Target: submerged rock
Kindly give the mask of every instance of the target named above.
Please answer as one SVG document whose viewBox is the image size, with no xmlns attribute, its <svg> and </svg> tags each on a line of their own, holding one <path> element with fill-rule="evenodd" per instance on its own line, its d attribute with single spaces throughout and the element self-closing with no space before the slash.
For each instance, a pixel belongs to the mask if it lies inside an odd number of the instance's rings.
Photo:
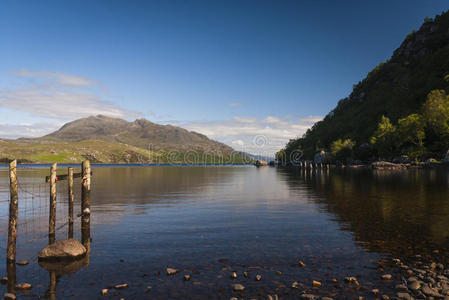
<svg viewBox="0 0 449 300">
<path fill-rule="evenodd" d="M 28 283 L 23 283 L 19 284 L 16 284 L 15 288 L 18 290 L 30 290 L 32 287 L 32 285 Z"/>
<path fill-rule="evenodd" d="M 16 298 L 16 296 L 12 293 L 5 293 L 4 295 L 4 299 L 7 300 L 15 300 Z"/>
<path fill-rule="evenodd" d="M 41 250 L 38 256 L 39 260 L 53 260 L 70 259 L 74 259 L 82 257 L 86 254 L 86 248 L 78 241 L 74 239 L 69 239 L 63 240 L 58 241 L 53 244 L 47 246 Z"/>
<path fill-rule="evenodd" d="M 238 292 L 240 291 L 244 291 L 245 289 L 245 287 L 241 284 L 235 284 L 233 285 L 232 286 L 234 291 Z"/>
<path fill-rule="evenodd" d="M 167 275 L 174 275 L 178 273 L 178 270 L 173 268 L 167 268 L 166 271 Z"/>
</svg>

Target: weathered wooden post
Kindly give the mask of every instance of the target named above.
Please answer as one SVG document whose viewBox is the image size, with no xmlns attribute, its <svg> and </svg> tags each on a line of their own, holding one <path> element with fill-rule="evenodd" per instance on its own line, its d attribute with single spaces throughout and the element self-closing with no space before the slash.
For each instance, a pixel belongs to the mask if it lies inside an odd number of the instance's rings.
<svg viewBox="0 0 449 300">
<path fill-rule="evenodd" d="M 91 180 L 91 171 L 90 162 L 87 160 L 82 162 L 82 173 L 81 210 L 82 215 L 81 218 L 81 237 L 82 243 L 86 248 L 87 252 L 86 257 L 87 255 L 87 261 L 89 260 L 90 248 L 90 202 Z"/>
<path fill-rule="evenodd" d="M 73 207 L 74 203 L 73 186 L 73 168 L 69 167 L 68 170 L 68 217 L 69 221 L 68 238 L 73 238 L 73 230 L 74 214 Z"/>
<path fill-rule="evenodd" d="M 15 289 L 16 283 L 16 263 L 14 262 L 7 262 L 6 267 L 8 281 L 7 284 L 7 289 L 8 293 L 16 294 L 16 287 Z"/>
<path fill-rule="evenodd" d="M 10 187 L 10 192 L 9 215 L 8 235 L 7 252 L 7 262 L 14 263 L 16 258 L 16 247 L 17 231 L 18 209 L 18 193 L 17 170 L 17 161 L 15 160 L 10 163 L 9 167 Z"/>
<path fill-rule="evenodd" d="M 55 163 L 51 166 L 50 171 L 50 201 L 49 222 L 49 244 L 53 244 L 55 242 L 56 228 L 56 187 L 57 175 L 56 177 L 57 164 Z"/>
</svg>

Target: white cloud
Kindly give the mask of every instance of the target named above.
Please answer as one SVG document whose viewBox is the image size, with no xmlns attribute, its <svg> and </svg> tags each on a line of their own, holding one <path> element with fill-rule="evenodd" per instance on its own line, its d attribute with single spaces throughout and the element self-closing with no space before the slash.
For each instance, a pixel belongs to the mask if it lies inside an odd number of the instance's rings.
<svg viewBox="0 0 449 300">
<path fill-rule="evenodd" d="M 64 124 L 60 123 L 45 123 L 27 124 L 25 123 L 17 125 L 11 124 L 0 124 L 0 138 L 8 138 L 29 137 L 40 137 L 58 129 Z"/>
<path fill-rule="evenodd" d="M 304 117 L 297 117 L 293 116 L 281 117 L 268 116 L 264 119 L 240 117 L 236 117 L 232 120 L 222 121 L 189 122 L 181 125 L 182 127 L 204 134 L 211 138 L 227 144 L 235 148 L 236 150 L 243 151 L 258 155 L 264 155 L 273 156 L 275 152 L 279 151 L 289 140 L 300 136 L 316 122 L 323 118 L 318 116 Z"/>
<path fill-rule="evenodd" d="M 0 107 L 29 113 L 32 117 L 39 117 L 63 120 L 71 120 L 92 115 L 102 114 L 113 117 L 128 118 L 140 117 L 140 113 L 124 109 L 111 102 L 103 100 L 96 92 L 85 87 L 95 88 L 96 82 L 87 78 L 57 72 L 47 71 L 37 71 L 19 70 L 11 73 L 20 77 L 30 77 L 36 79 L 38 82 L 26 83 L 22 87 L 10 90 L 6 89 L 0 90 Z"/>
<path fill-rule="evenodd" d="M 231 142 L 233 143 L 232 144 L 240 146 L 243 146 L 245 143 L 241 140 L 235 140 Z"/>
<path fill-rule="evenodd" d="M 49 71 L 45 70 L 39 71 L 32 71 L 24 69 L 13 71 L 12 70 L 11 74 L 21 77 L 28 77 L 36 79 L 53 80 L 63 85 L 74 86 L 92 86 L 97 84 L 97 82 L 85 77 L 71 75 L 59 72 Z"/>
</svg>

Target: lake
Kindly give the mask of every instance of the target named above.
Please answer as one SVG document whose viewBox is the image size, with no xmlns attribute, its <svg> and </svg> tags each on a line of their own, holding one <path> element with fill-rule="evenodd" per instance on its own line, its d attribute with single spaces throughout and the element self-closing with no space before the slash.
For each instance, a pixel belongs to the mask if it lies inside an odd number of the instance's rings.
<svg viewBox="0 0 449 300">
<path fill-rule="evenodd" d="M 339 169 L 308 171 L 246 166 L 174 166 L 140 167 L 135 166 L 105 167 L 93 166 L 91 205 L 91 250 L 88 258 L 68 274 L 59 274 L 51 281 L 52 274 L 38 264 L 36 255 L 48 242 L 45 232 L 48 221 L 47 185 L 43 182 L 49 169 L 35 168 L 19 168 L 19 234 L 17 258 L 30 260 L 30 264 L 17 267 L 17 282 L 27 282 L 33 285 L 32 291 L 17 294 L 32 298 L 115 299 L 229 299 L 233 296 L 266 300 L 268 294 L 277 294 L 282 299 L 297 299 L 302 291 L 341 298 L 355 298 L 360 295 L 368 297 L 370 289 L 377 288 L 388 293 L 393 288 L 379 279 L 378 260 L 392 258 L 408 259 L 418 254 L 423 255 L 439 252 L 440 258 L 449 252 L 449 171 L 442 169 L 385 172 L 362 169 Z M 5 258 L 8 206 L 8 184 L 7 169 L 0 169 L 1 276 L 6 276 Z M 58 187 L 58 239 L 66 238 L 66 183 L 60 180 Z M 101 289 L 128 282 L 129 288 L 121 290 L 111 289 L 107 296 L 101 296 Z M 356 288 L 343 283 L 346 276 L 355 276 L 363 288 Z M 242 293 L 233 292 L 232 286 L 235 282 L 244 285 L 245 289 Z M 166 276 L 166 267 L 179 269 L 178 275 Z M 76 212 L 79 212 L 79 182 L 75 194 Z M 79 219 L 75 224 L 75 238 L 80 238 Z M 294 280 L 301 284 L 300 290 L 290 288 Z M 312 280 L 321 281 L 322 287 L 313 287 Z M 66 168 L 60 167 L 57 173 L 66 174 Z M 238 274 L 236 280 L 229 277 L 234 271 Z M 186 273 L 192 277 L 188 282 L 183 279 Z M 6 293 L 6 286 L 1 284 L 2 293 Z M 255 280 L 256 275 L 262 275 L 260 282 Z M 297 266 L 301 260 L 306 266 Z"/>
</svg>

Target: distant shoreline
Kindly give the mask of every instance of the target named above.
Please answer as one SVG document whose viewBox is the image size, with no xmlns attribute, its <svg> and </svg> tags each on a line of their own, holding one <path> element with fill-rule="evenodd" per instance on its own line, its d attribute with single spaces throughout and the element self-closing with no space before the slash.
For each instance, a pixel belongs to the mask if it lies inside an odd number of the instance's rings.
<svg viewBox="0 0 449 300">
<path fill-rule="evenodd" d="M 94 167 L 156 167 L 193 167 L 216 166 L 252 166 L 252 164 L 250 163 L 222 164 L 200 163 L 196 164 L 176 163 L 153 163 L 155 164 L 147 163 L 92 163 L 91 166 Z M 48 168 L 53 164 L 49 163 L 20 163 L 16 165 L 19 168 L 33 168 L 35 169 Z M 81 164 L 74 163 L 70 164 L 64 163 L 58 163 L 58 167 L 80 167 Z M 0 169 L 7 169 L 10 164 L 4 163 L 0 163 Z"/>
</svg>

